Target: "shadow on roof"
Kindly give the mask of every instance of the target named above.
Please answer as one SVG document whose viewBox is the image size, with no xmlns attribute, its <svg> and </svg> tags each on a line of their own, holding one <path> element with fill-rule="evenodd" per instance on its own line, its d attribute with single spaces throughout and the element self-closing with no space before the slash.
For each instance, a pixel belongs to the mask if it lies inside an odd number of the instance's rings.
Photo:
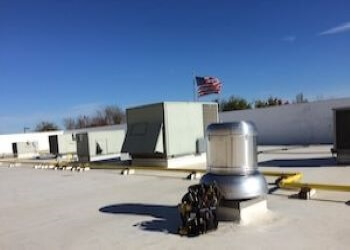
<svg viewBox="0 0 350 250">
<path fill-rule="evenodd" d="M 180 218 L 178 211 L 177 206 L 158 205 L 149 204 L 131 203 L 124 204 L 116 204 L 103 207 L 98 210 L 103 213 L 118 214 L 123 214 L 149 216 L 153 217 L 154 219 L 147 221 L 142 221 L 138 223 L 133 225 L 147 231 L 160 232 L 173 234 L 177 234 L 178 227 L 181 223 Z"/>
<path fill-rule="evenodd" d="M 323 167 L 336 166 L 337 164 L 336 159 L 333 157 L 327 157 L 323 158 L 311 158 L 291 159 L 278 159 L 260 162 L 259 161 L 258 165 L 264 167 L 317 167 Z"/>
</svg>

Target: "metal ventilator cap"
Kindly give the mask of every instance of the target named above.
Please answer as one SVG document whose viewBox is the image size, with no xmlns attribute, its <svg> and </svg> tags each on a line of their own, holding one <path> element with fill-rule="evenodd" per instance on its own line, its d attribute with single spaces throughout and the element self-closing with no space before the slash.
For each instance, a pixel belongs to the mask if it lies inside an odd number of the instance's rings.
<svg viewBox="0 0 350 250">
<path fill-rule="evenodd" d="M 207 154 L 207 164 L 208 172 L 219 174 L 231 174 L 246 175 L 255 172 L 257 169 L 257 162 L 256 139 L 257 134 L 255 126 L 251 122 L 241 121 L 243 122 L 219 123 L 209 125 L 207 129 L 207 143 L 208 147 Z"/>
</svg>

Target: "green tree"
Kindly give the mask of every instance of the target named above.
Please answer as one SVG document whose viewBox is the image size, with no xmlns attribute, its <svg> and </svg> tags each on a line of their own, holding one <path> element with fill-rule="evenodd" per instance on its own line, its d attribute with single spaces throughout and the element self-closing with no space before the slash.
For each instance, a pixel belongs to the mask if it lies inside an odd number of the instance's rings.
<svg viewBox="0 0 350 250">
<path fill-rule="evenodd" d="M 222 111 L 242 110 L 247 109 L 251 109 L 251 105 L 246 99 L 239 97 L 234 96 L 230 96 L 227 100 L 224 99 L 220 101 L 216 100 L 219 104 L 219 110 Z"/>
<path fill-rule="evenodd" d="M 267 100 L 261 100 L 259 99 L 254 102 L 254 107 L 257 108 L 262 108 L 274 106 L 279 106 L 284 104 L 288 104 L 288 102 L 283 102 L 283 100 L 281 98 L 275 97 L 270 96 Z"/>
</svg>

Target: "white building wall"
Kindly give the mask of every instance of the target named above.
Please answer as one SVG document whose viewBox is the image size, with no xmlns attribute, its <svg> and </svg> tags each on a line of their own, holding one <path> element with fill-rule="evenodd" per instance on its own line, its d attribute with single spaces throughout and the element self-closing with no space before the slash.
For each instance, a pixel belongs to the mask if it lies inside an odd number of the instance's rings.
<svg viewBox="0 0 350 250">
<path fill-rule="evenodd" d="M 46 132 L 28 133 L 10 134 L 4 135 L 0 135 L 0 156 L 3 155 L 8 155 L 13 153 L 12 150 L 12 143 L 19 142 L 37 142 L 39 151 L 49 151 L 49 136 L 52 135 L 58 135 L 63 134 L 63 131 L 53 131 L 51 132 Z"/>
<path fill-rule="evenodd" d="M 121 129 L 126 129 L 126 124 L 119 124 L 121 125 L 116 125 L 100 127 L 89 128 L 72 130 L 66 131 L 61 130 L 57 131 L 45 132 L 23 133 L 13 134 L 6 134 L 0 135 L 0 156 L 5 155 L 12 155 L 12 143 L 17 142 L 38 142 L 38 148 L 40 152 L 49 152 L 49 135 L 75 134 L 83 132 L 98 131 L 114 130 Z"/>
<path fill-rule="evenodd" d="M 225 122 L 245 120 L 254 122 L 258 130 L 258 144 L 308 144 L 333 143 L 333 113 L 332 109 L 342 107 L 350 107 L 350 98 L 343 98 L 341 99 L 336 99 L 297 104 L 292 104 L 275 107 L 237 111 L 220 112 L 219 117 L 221 122 Z"/>
</svg>

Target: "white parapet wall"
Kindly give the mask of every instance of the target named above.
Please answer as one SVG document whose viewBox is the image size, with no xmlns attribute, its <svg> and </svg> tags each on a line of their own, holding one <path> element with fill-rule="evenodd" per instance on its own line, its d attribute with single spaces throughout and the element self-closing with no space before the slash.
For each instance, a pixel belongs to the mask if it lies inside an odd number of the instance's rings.
<svg viewBox="0 0 350 250">
<path fill-rule="evenodd" d="M 5 156 L 13 156 L 12 143 L 23 142 L 38 142 L 38 148 L 39 152 L 47 153 L 50 152 L 49 136 L 54 135 L 61 135 L 65 134 L 65 135 L 69 134 L 71 136 L 80 133 L 84 132 L 105 131 L 111 131 L 119 129 L 126 129 L 126 124 L 118 124 L 120 125 L 105 126 L 89 128 L 78 129 L 65 131 L 61 130 L 57 131 L 43 132 L 20 133 L 12 134 L 4 134 L 0 135 L 0 157 Z"/>
<path fill-rule="evenodd" d="M 267 145 L 306 144 L 312 144 L 333 143 L 333 109 L 341 107 L 350 107 L 350 98 L 342 98 L 340 99 L 336 99 L 317 101 L 308 103 L 292 104 L 275 107 L 236 111 L 220 112 L 219 117 L 221 122 L 228 122 L 244 120 L 254 122 L 258 131 L 258 143 Z"/>
<path fill-rule="evenodd" d="M 28 133 L 8 134 L 0 135 L 0 156 L 5 156 L 12 155 L 13 153 L 12 147 L 12 143 L 23 142 L 37 142 L 38 144 L 38 150 L 41 152 L 49 152 L 49 136 L 52 135 L 58 135 L 63 134 L 63 131 L 52 131 L 50 132 L 46 132 Z"/>
<path fill-rule="evenodd" d="M 29 158 L 27 159 L 32 158 L 39 156 L 38 143 L 36 142 L 16 142 L 15 144 L 14 142 L 14 147 L 13 152 L 15 157 L 20 158 L 24 158 L 22 159 Z"/>
</svg>

